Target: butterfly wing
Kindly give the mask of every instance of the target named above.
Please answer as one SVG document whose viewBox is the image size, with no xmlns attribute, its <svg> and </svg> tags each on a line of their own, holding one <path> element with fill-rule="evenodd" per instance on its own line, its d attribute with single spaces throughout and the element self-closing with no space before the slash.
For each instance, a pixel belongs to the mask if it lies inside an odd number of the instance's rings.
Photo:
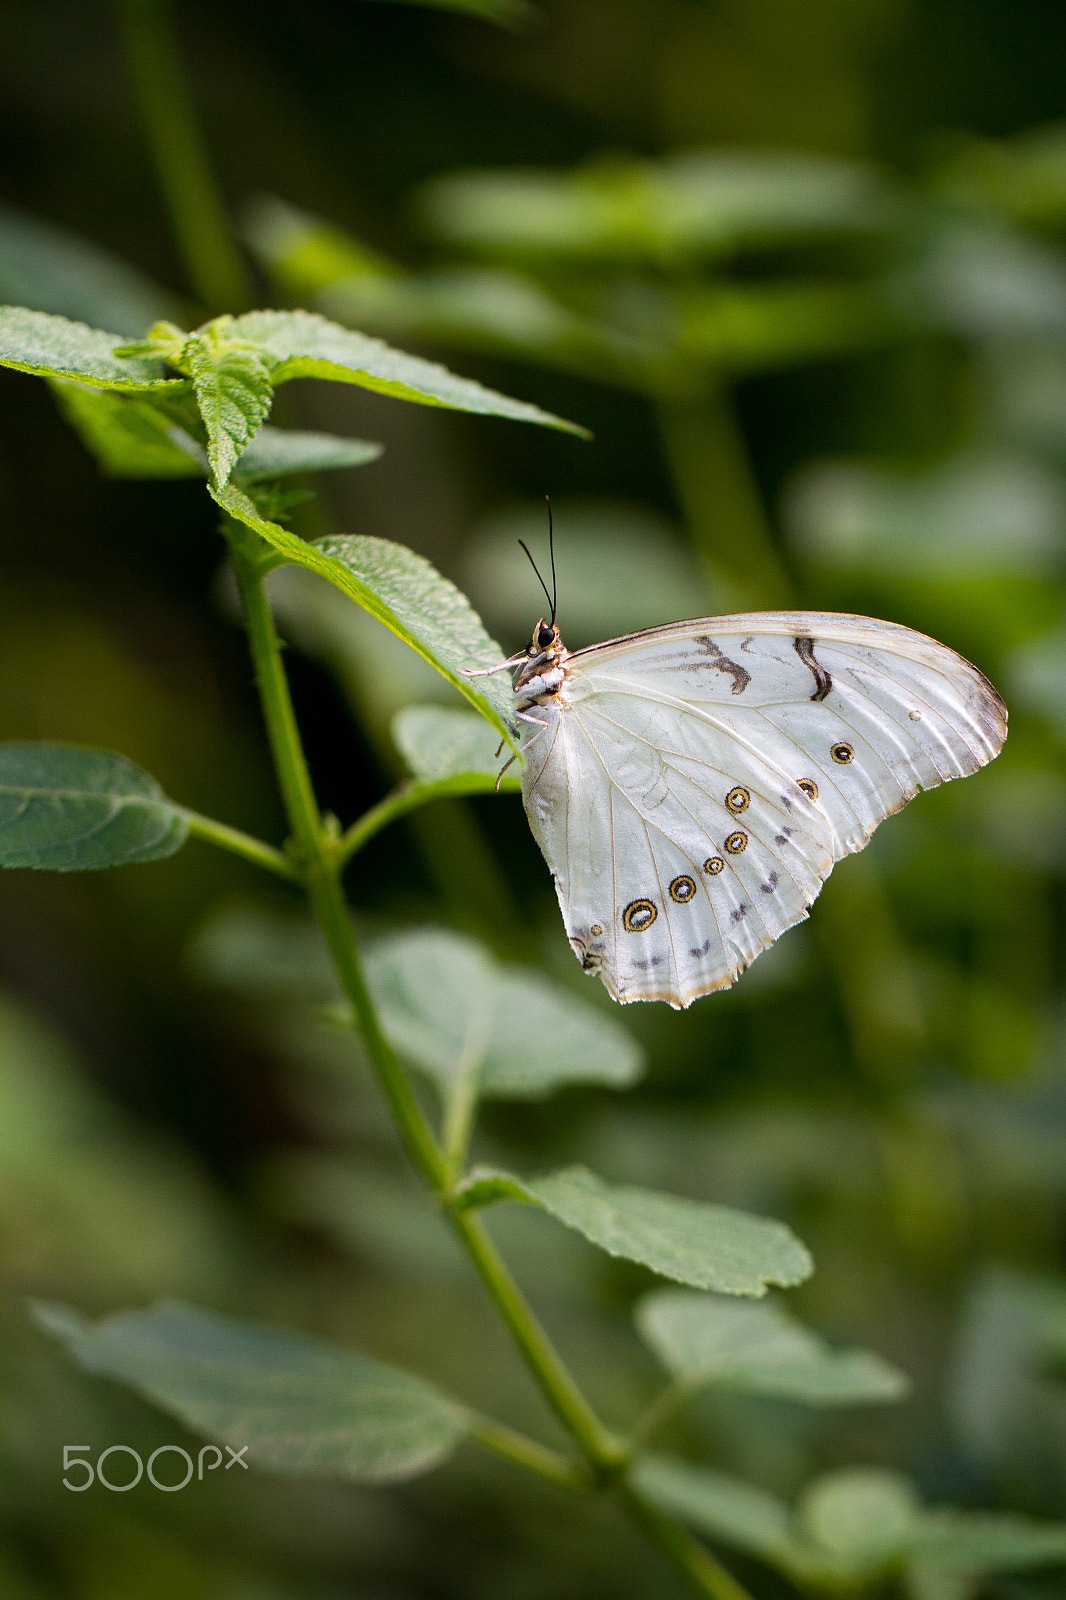
<svg viewBox="0 0 1066 1600">
<path fill-rule="evenodd" d="M 805 915 L 836 859 L 862 848 L 878 823 L 923 789 L 974 772 L 999 752 L 1006 732 L 1006 708 L 977 669 L 943 645 L 899 625 L 837 614 L 763 613 L 674 624 L 577 652 L 569 658 L 563 691 L 535 712 L 544 730 L 530 729 L 522 792 L 531 826 L 553 873 L 569 938 L 586 970 L 599 973 L 616 1000 L 662 999 L 677 1007 L 731 983 L 756 955 Z"/>
</svg>

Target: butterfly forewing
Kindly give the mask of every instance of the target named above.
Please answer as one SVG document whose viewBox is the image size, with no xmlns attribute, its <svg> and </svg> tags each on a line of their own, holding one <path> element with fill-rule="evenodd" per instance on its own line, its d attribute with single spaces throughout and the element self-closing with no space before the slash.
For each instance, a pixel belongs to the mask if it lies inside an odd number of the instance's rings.
<svg viewBox="0 0 1066 1600">
<path fill-rule="evenodd" d="M 895 624 L 832 614 L 780 613 L 706 619 L 659 628 L 577 652 L 568 658 L 562 691 L 539 700 L 527 728 L 523 794 L 531 826 L 553 872 L 568 935 L 586 970 L 599 972 L 616 1000 L 661 999 L 683 1007 L 704 993 L 728 986 L 753 958 L 806 913 L 836 858 L 862 848 L 877 824 L 921 790 L 975 771 L 999 751 L 1007 728 L 1002 702 L 977 670 L 943 645 Z"/>
</svg>

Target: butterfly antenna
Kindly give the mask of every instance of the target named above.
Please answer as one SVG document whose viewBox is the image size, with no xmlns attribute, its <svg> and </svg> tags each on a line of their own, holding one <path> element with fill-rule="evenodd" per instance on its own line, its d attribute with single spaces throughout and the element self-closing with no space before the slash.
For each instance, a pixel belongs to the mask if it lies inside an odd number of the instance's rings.
<svg viewBox="0 0 1066 1600">
<path fill-rule="evenodd" d="M 553 516 L 551 500 L 549 495 L 545 494 L 545 499 L 548 507 L 549 525 L 549 545 L 552 577 L 551 614 L 551 624 L 554 628 L 556 612 L 557 590 L 557 581 L 554 554 Z"/>
<path fill-rule="evenodd" d="M 519 544 L 528 558 L 549 603 L 552 609 L 552 624 L 554 627 L 554 603 L 534 560 L 526 544 L 522 539 L 518 539 Z"/>
</svg>

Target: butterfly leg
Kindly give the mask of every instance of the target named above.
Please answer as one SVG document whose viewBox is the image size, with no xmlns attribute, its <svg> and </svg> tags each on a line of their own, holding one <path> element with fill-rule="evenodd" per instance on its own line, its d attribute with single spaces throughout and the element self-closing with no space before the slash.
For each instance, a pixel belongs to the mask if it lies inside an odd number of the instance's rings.
<svg viewBox="0 0 1066 1600">
<path fill-rule="evenodd" d="M 518 720 L 534 724 L 538 730 L 528 741 L 523 748 L 523 754 L 531 748 L 547 729 L 547 724 L 539 718 L 521 710 L 516 713 Z M 516 759 L 516 755 L 512 755 L 498 774 L 494 791 L 498 793 L 503 776 Z M 496 751 L 497 758 L 503 746 L 502 740 Z"/>
<path fill-rule="evenodd" d="M 513 670 L 527 661 L 528 657 L 528 651 L 524 649 L 508 659 L 492 667 L 481 669 L 474 669 L 460 668 L 461 675 L 469 678 L 493 675 L 500 672 Z"/>
</svg>

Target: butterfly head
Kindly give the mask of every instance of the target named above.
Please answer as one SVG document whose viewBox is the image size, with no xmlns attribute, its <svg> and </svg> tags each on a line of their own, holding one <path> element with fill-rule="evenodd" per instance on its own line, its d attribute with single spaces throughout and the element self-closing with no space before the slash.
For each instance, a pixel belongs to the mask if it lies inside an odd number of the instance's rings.
<svg viewBox="0 0 1066 1600">
<path fill-rule="evenodd" d="M 525 706 L 556 695 L 564 682 L 566 673 L 565 663 L 569 653 L 563 645 L 557 625 L 541 618 L 534 629 L 530 643 L 519 661 L 514 680 L 514 690 Z"/>
</svg>

